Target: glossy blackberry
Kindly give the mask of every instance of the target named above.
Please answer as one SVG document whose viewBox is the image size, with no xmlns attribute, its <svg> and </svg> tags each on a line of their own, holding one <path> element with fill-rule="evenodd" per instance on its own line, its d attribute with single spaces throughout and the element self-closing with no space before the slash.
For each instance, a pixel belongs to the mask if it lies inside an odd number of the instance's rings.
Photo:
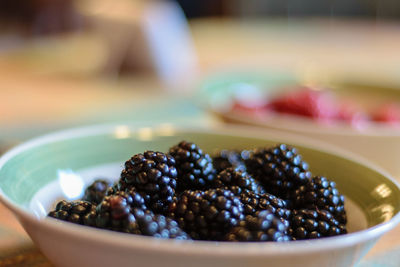
<svg viewBox="0 0 400 267">
<path fill-rule="evenodd" d="M 308 164 L 302 160 L 301 156 L 298 154 L 296 149 L 284 144 L 280 144 L 274 147 L 266 149 L 257 149 L 250 154 L 249 158 L 246 162 L 248 172 L 253 175 L 253 177 L 261 182 L 269 193 L 273 194 L 285 199 L 289 199 L 292 191 L 293 191 L 306 182 L 311 179 L 311 173 L 308 169 Z"/>
<path fill-rule="evenodd" d="M 240 170 L 229 167 L 218 174 L 214 180 L 212 187 L 216 188 L 220 188 L 236 186 L 240 189 L 238 193 L 244 192 L 245 191 L 254 192 L 258 194 L 265 192 L 264 188 L 253 178 L 247 173 Z"/>
<path fill-rule="evenodd" d="M 131 188 L 135 188 L 145 198 L 146 206 L 156 213 L 163 213 L 172 201 L 175 195 L 177 174 L 174 158 L 161 152 L 146 151 L 142 154 L 135 155 L 125 162 L 125 167 L 121 174 L 121 178 L 119 183 L 119 187 L 126 190 Z"/>
<path fill-rule="evenodd" d="M 213 155 L 212 158 L 214 168 L 216 171 L 218 173 L 227 168 L 232 167 L 236 169 L 238 169 L 242 171 L 246 171 L 245 160 L 249 158 L 250 151 L 246 150 L 239 151 L 235 150 L 221 150 Z"/>
<path fill-rule="evenodd" d="M 344 196 L 340 194 L 336 187 L 336 183 L 327 179 L 326 177 L 320 176 L 315 176 L 306 184 L 301 186 L 295 191 L 294 196 L 294 204 L 297 209 L 314 209 L 327 210 L 341 223 L 346 223 L 347 221 L 346 215 L 344 207 Z"/>
<path fill-rule="evenodd" d="M 169 238 L 183 240 L 187 240 L 191 239 L 178 225 L 178 223 L 172 219 L 161 215 L 156 215 L 152 213 L 149 213 L 137 211 L 135 214 L 136 220 L 139 226 L 140 230 L 143 235 L 151 236 L 157 238 L 162 238 L 164 239 Z"/>
<path fill-rule="evenodd" d="M 289 233 L 294 240 L 313 239 L 323 237 L 334 236 L 343 234 L 347 234 L 346 226 L 338 222 L 330 212 L 325 210 L 311 210 L 304 209 L 300 210 L 296 210 L 292 211 L 291 224 Z"/>
<path fill-rule="evenodd" d="M 290 220 L 290 214 L 291 212 L 285 200 L 279 198 L 271 194 L 266 193 L 264 194 L 257 194 L 253 192 L 245 192 L 240 194 L 240 199 L 243 204 L 244 212 L 247 215 L 257 214 L 258 213 L 265 210 L 269 210 L 273 213 L 279 218 L 286 220 Z M 286 221 L 285 224 L 289 224 Z"/>
<path fill-rule="evenodd" d="M 185 190 L 207 189 L 212 182 L 215 175 L 215 171 L 212 164 L 212 160 L 210 156 L 202 151 L 196 144 L 189 142 L 183 141 L 169 149 L 169 153 L 176 161 L 176 166 L 178 173 L 178 190 L 181 192 Z"/>
<path fill-rule="evenodd" d="M 229 230 L 238 225 L 240 221 L 244 219 L 242 204 L 240 201 L 231 191 L 222 189 L 211 189 L 204 191 L 184 191 L 178 200 L 172 211 L 181 228 L 189 234 L 193 239 L 202 240 L 222 240 L 224 236 Z"/>
<path fill-rule="evenodd" d="M 96 226 L 100 228 L 129 233 L 137 234 L 141 233 L 135 217 L 134 212 L 135 208 L 132 207 L 134 201 L 131 196 L 125 192 L 120 191 L 113 195 L 108 196 L 104 197 L 103 201 L 97 206 L 96 211 L 97 211 Z"/>
<path fill-rule="evenodd" d="M 67 221 L 78 224 L 90 226 L 94 226 L 96 218 L 96 206 L 90 202 L 84 201 L 77 201 L 69 202 L 65 200 L 61 200 L 63 201 L 58 202 L 54 211 L 49 212 L 48 216 L 62 220 Z"/>
<path fill-rule="evenodd" d="M 96 204 L 96 205 L 100 203 L 106 194 L 106 193 L 108 189 L 111 185 L 107 180 L 101 179 L 97 179 L 85 189 L 84 195 L 82 199 L 83 200 Z"/>
<path fill-rule="evenodd" d="M 260 211 L 256 216 L 251 215 L 247 215 L 244 221 L 240 222 L 240 225 L 231 229 L 225 237 L 225 241 L 274 241 L 278 242 L 289 241 L 292 239 L 287 235 L 287 226 L 278 218 L 277 218 L 273 212 L 268 210 Z"/>
</svg>

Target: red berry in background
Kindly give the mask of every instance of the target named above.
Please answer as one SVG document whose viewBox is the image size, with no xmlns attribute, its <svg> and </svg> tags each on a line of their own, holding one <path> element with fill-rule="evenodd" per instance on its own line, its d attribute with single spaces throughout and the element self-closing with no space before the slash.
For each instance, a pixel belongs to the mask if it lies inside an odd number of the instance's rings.
<svg viewBox="0 0 400 267">
<path fill-rule="evenodd" d="M 372 120 L 376 121 L 377 122 L 387 123 L 391 125 L 394 125 L 399 126 L 400 124 L 400 106 L 396 104 L 392 103 L 387 103 L 382 105 L 375 110 L 372 115 Z"/>
<path fill-rule="evenodd" d="M 292 114 L 313 118 L 319 120 L 327 121 L 331 120 L 335 118 L 338 111 L 337 106 L 335 100 L 329 93 L 321 91 L 313 90 L 307 87 L 305 87 L 298 90 L 287 93 L 282 96 L 272 100 L 268 106 L 273 110 L 277 112 Z"/>
<path fill-rule="evenodd" d="M 370 119 L 369 118 L 368 114 L 364 112 L 364 110 L 354 103 L 349 101 L 347 101 L 339 104 L 337 118 L 338 120 L 348 122 L 352 126 L 359 129 L 364 128 L 368 123 Z"/>
<path fill-rule="evenodd" d="M 263 119 L 270 114 L 276 112 L 276 113 L 296 115 L 310 118 L 310 119 L 329 125 L 338 123 L 341 124 L 346 124 L 358 130 L 363 130 L 369 126 L 371 122 L 377 122 L 396 127 L 400 127 L 400 104 L 392 103 L 386 103 L 374 110 L 363 108 L 354 99 L 337 96 L 334 91 L 313 87 L 299 86 L 295 88 L 282 88 L 282 92 L 278 92 L 275 98 L 271 96 L 268 98 L 261 94 L 256 90 L 248 90 L 249 88 L 241 88 L 240 94 L 236 94 L 232 102 L 231 111 L 235 111 L 239 113 L 245 113 L 250 116 L 257 119 Z"/>
</svg>

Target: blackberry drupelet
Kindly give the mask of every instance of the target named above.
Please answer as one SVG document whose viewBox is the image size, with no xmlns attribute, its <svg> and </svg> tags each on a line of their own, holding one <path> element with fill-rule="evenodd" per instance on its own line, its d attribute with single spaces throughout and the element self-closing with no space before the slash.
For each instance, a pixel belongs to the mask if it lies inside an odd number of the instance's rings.
<svg viewBox="0 0 400 267">
<path fill-rule="evenodd" d="M 214 188 L 220 188 L 236 186 L 239 188 L 238 193 L 247 192 L 254 192 L 258 194 L 265 192 L 264 188 L 253 178 L 245 172 L 229 167 L 218 174 L 214 180 L 212 186 Z"/>
<path fill-rule="evenodd" d="M 147 210 L 148 209 L 146 205 L 145 204 L 146 202 L 144 198 L 142 193 L 138 192 L 137 191 L 135 188 L 129 188 L 131 189 L 126 189 L 125 193 L 132 199 L 131 206 L 133 208 L 138 208 L 143 210 Z M 121 193 L 117 192 L 113 195 L 117 195 Z"/>
<path fill-rule="evenodd" d="M 343 234 L 347 234 L 346 226 L 338 222 L 330 212 L 325 210 L 312 210 L 302 209 L 300 210 L 293 210 L 292 213 L 290 230 L 289 232 L 293 239 L 294 240 L 313 239 L 323 237 L 334 236 Z"/>
<path fill-rule="evenodd" d="M 96 211 L 97 211 L 96 226 L 100 228 L 112 230 L 121 232 L 125 232 L 135 234 L 141 234 L 141 233 L 134 214 L 135 208 L 132 207 L 134 200 L 130 195 L 125 192 L 120 191 L 113 195 L 108 196 L 104 197 L 103 201 L 97 206 Z"/>
<path fill-rule="evenodd" d="M 109 187 L 108 188 L 105 195 L 106 196 L 114 195 L 116 192 L 120 191 L 124 191 L 123 187 L 124 188 L 128 188 L 126 186 L 122 187 L 120 184 L 120 180 L 116 182 L 111 186 Z"/>
<path fill-rule="evenodd" d="M 187 240 L 191 239 L 178 225 L 178 223 L 172 219 L 161 215 L 156 215 L 150 212 L 144 212 L 137 209 L 135 213 L 137 223 L 138 223 L 140 230 L 143 235 L 152 236 L 156 238 L 162 238 L 164 239 L 169 238 L 183 240 Z"/>
<path fill-rule="evenodd" d="M 189 191 L 191 190 L 184 191 L 174 206 L 171 211 L 181 228 L 194 239 L 201 240 L 222 240 L 224 236 L 229 230 L 238 225 L 240 221 L 244 219 L 242 204 L 239 199 L 231 191 L 219 188 L 220 189 L 211 189 L 204 191 Z"/>
<path fill-rule="evenodd" d="M 182 192 L 186 190 L 207 189 L 211 184 L 215 176 L 215 171 L 212 164 L 212 160 L 210 156 L 202 151 L 196 144 L 189 142 L 183 141 L 178 144 L 170 148 L 169 153 L 176 161 L 176 166 L 178 173 L 178 191 Z"/>
<path fill-rule="evenodd" d="M 266 149 L 263 148 L 254 150 L 250 155 L 248 160 L 246 160 L 246 166 L 249 173 L 256 179 L 262 183 L 267 192 L 288 200 L 292 192 L 301 185 L 304 184 L 311 179 L 311 173 L 308 169 L 308 164 L 302 160 L 301 156 L 298 154 L 296 149 L 284 144 L 280 144 L 274 147 Z"/>
<path fill-rule="evenodd" d="M 144 197 L 147 207 L 156 213 L 164 213 L 166 209 L 173 200 L 175 195 L 177 174 L 174 158 L 161 152 L 145 151 L 144 153 L 135 155 L 125 162 L 125 167 L 121 174 L 119 185 L 119 189 L 127 190 L 134 188 Z"/>
<path fill-rule="evenodd" d="M 127 185 L 123 179 L 120 179 L 113 184 L 113 185 L 108 188 L 106 192 L 106 196 L 115 194 L 116 192 L 123 191 L 128 191 L 132 188 L 134 188 L 136 191 L 135 187 L 129 186 Z"/>
<path fill-rule="evenodd" d="M 279 218 L 277 218 L 273 212 L 269 210 L 265 210 L 260 212 L 256 215 L 247 215 L 243 221 L 241 222 L 239 226 L 233 228 L 225 237 L 225 241 L 274 241 L 278 242 L 289 241 L 292 239 L 286 234 L 288 226 L 283 223 Z"/>
<path fill-rule="evenodd" d="M 90 202 L 84 201 L 77 201 L 69 202 L 65 200 L 61 200 L 63 201 L 58 202 L 54 211 L 49 212 L 48 216 L 62 220 L 82 225 L 95 226 L 96 214 L 96 206 Z"/>
<path fill-rule="evenodd" d="M 218 173 L 227 168 L 232 167 L 236 169 L 238 169 L 242 171 L 246 171 L 245 160 L 249 158 L 250 151 L 246 150 L 239 151 L 235 150 L 221 150 L 213 155 L 212 158 L 214 168 L 216 171 Z"/>
<path fill-rule="evenodd" d="M 90 202 L 96 204 L 96 205 L 100 203 L 106 194 L 106 193 L 108 189 L 111 185 L 107 180 L 103 179 L 96 179 L 95 181 L 86 188 L 82 200 Z"/>
<path fill-rule="evenodd" d="M 320 176 L 315 176 L 306 184 L 299 187 L 295 192 L 293 198 L 294 206 L 298 209 L 314 209 L 327 210 L 341 223 L 346 223 L 347 221 L 346 215 L 344 207 L 344 196 L 340 194 L 336 187 L 336 183 L 327 179 L 326 177 Z"/>
<path fill-rule="evenodd" d="M 267 193 L 263 194 L 257 194 L 253 192 L 244 192 L 239 195 L 240 199 L 243 204 L 244 210 L 245 215 L 253 215 L 265 210 L 269 210 L 273 213 L 279 218 L 281 218 L 285 220 L 289 220 L 291 211 L 288 207 L 286 201 L 275 196 Z M 284 222 L 287 223 L 289 222 Z"/>
</svg>

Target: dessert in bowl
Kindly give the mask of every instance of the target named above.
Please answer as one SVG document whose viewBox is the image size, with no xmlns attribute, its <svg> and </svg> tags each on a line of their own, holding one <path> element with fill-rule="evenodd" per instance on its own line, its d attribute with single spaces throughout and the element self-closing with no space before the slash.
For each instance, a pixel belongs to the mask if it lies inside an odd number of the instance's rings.
<svg viewBox="0 0 400 267">
<path fill-rule="evenodd" d="M 168 125 L 150 128 L 125 125 L 110 125 L 69 130 L 44 136 L 21 145 L 6 153 L 0 160 L 0 178 L 1 199 L 15 214 L 30 236 L 47 257 L 58 266 L 107 266 L 112 265 L 147 266 L 245 266 L 348 266 L 357 262 L 368 250 L 380 236 L 395 226 L 400 220 L 398 213 L 400 209 L 400 190 L 396 182 L 374 165 L 347 152 L 339 151 L 321 143 L 311 142 L 303 138 L 272 131 L 262 132 L 242 128 L 196 129 L 181 128 Z M 337 187 L 346 197 L 345 205 L 347 216 L 347 234 L 312 240 L 304 240 L 281 242 L 230 242 L 164 239 L 93 228 L 50 218 L 46 216 L 54 207 L 54 203 L 61 199 L 72 200 L 80 198 L 85 187 L 93 182 L 96 177 L 113 177 L 118 180 L 124 167 L 123 163 L 133 155 L 147 150 L 166 151 L 182 140 L 189 140 L 197 144 L 207 153 L 211 153 L 217 149 L 251 149 L 257 147 L 273 146 L 279 143 L 294 145 L 309 164 L 311 173 L 328 177 L 336 183 Z"/>
<path fill-rule="evenodd" d="M 239 71 L 215 74 L 206 79 L 201 83 L 198 97 L 202 106 L 226 122 L 279 130 L 297 134 L 327 142 L 359 154 L 383 167 L 396 177 L 400 176 L 400 168 L 396 160 L 400 155 L 399 139 L 400 135 L 400 99 L 399 90 L 390 87 L 354 84 L 342 82 L 326 85 L 304 86 L 301 81 L 295 77 L 272 72 L 258 72 Z"/>
</svg>

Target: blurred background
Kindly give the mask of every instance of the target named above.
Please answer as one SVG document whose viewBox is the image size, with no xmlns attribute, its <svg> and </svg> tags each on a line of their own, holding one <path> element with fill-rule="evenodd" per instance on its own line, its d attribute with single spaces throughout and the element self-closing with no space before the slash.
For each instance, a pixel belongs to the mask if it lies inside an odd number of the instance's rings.
<svg viewBox="0 0 400 267">
<path fill-rule="evenodd" d="M 295 81 L 300 84 L 329 85 L 333 83 L 345 83 L 372 88 L 376 95 L 382 95 L 382 87 L 397 91 L 400 87 L 400 0 L 205 0 L 199 1 L 179 0 L 0 0 L 0 152 L 34 136 L 65 128 L 101 123 L 177 123 L 187 125 L 210 125 L 220 122 L 209 107 L 218 108 L 229 97 L 221 91 L 215 99 L 211 96 L 216 89 L 212 87 L 204 89 L 204 82 L 216 77 L 224 85 L 224 74 L 229 73 L 230 81 L 235 80 L 235 73 L 258 73 L 269 81 Z M 51 266 L 31 242 L 17 222 L 4 207 L 0 207 L 0 261 L 6 259 L 10 266 Z M 244 86 L 239 82 L 239 87 L 233 88 L 240 99 L 260 100 L 259 93 L 251 86 Z M 372 253 L 385 251 L 395 240 L 396 235 L 376 247 Z M 367 91 L 356 91 L 356 100 Z M 400 123 L 400 107 L 394 121 Z M 397 166 L 395 157 L 391 157 L 389 164 Z M 362 146 L 368 151 L 370 143 L 366 141 Z M 391 138 L 386 144 L 388 148 L 392 147 Z"/>
<path fill-rule="evenodd" d="M 353 0 L 349 1 L 341 0 L 322 1 L 314 0 L 285 0 L 281 1 L 275 0 L 264 1 L 258 0 L 252 0 L 248 1 L 240 0 L 225 0 L 213 1 L 209 0 L 198 3 L 188 0 L 179 0 L 178 3 L 182 6 L 188 18 L 210 16 L 221 16 L 250 17 L 264 17 L 268 16 L 283 17 L 308 17 L 312 16 L 345 17 L 353 17 L 379 19 L 398 19 L 400 14 L 400 4 L 394 0 L 385 0 L 381 1 L 375 0 Z"/>
<path fill-rule="evenodd" d="M 192 118 L 196 117 L 195 123 L 209 123 L 210 119 L 196 96 L 201 81 L 210 75 L 233 70 L 243 70 L 282 71 L 308 81 L 329 81 L 337 79 L 395 87 L 400 83 L 400 2 L 395 0 L 332 0 L 328 1 L 308 0 L 209 0 L 199 1 L 179 0 L 151 1 L 129 0 L 109 1 L 75 0 L 1 0 L 0 5 L 0 86 L 0 146 L 4 148 L 36 135 L 66 127 L 121 121 L 151 121 L 186 120 L 193 122 Z"/>
</svg>

